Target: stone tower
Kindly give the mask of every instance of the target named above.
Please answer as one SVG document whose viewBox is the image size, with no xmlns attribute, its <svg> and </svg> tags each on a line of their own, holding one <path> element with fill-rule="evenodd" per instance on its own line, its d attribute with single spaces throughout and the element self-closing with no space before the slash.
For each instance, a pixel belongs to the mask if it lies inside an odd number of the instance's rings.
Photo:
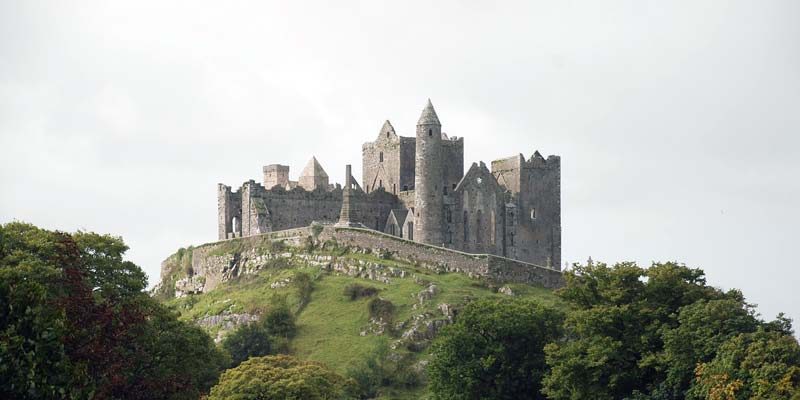
<svg viewBox="0 0 800 400">
<path fill-rule="evenodd" d="M 415 216 L 414 237 L 416 241 L 436 245 L 442 245 L 443 241 L 442 233 L 443 211 L 443 194 L 442 135 L 440 121 L 429 99 L 418 122 L 416 130 L 415 191 Z"/>
</svg>

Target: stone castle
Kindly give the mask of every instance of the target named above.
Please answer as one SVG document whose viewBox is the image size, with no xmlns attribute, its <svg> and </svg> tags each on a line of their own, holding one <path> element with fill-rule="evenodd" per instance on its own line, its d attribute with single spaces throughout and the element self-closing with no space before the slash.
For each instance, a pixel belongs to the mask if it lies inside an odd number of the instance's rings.
<svg viewBox="0 0 800 400">
<path fill-rule="evenodd" d="M 527 160 L 522 154 L 493 161 L 490 170 L 483 162 L 475 163 L 464 173 L 464 138 L 446 135 L 429 99 L 417 123 L 415 137 L 400 137 L 388 120 L 384 123 L 375 141 L 362 145 L 363 186 L 356 182 L 347 165 L 344 186 L 331 184 L 325 170 L 313 156 L 296 182 L 289 180 L 289 166 L 274 164 L 263 167 L 263 185 L 250 180 L 235 191 L 223 184 L 218 185 L 218 223 L 220 240 L 249 236 L 307 226 L 314 222 L 369 228 L 405 239 L 469 253 L 496 255 L 554 269 L 561 267 L 560 157 L 552 155 L 545 158 L 537 151 Z"/>
</svg>

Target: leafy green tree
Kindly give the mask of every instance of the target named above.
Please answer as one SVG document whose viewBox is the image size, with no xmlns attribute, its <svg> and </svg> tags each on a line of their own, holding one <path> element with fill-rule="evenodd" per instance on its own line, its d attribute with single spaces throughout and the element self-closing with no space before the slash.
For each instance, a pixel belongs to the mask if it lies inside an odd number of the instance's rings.
<svg viewBox="0 0 800 400">
<path fill-rule="evenodd" d="M 696 381 L 689 391 L 688 399 L 735 400 L 800 399 L 800 346 L 793 336 L 784 333 L 760 329 L 756 332 L 741 334 L 730 339 L 722 345 L 712 361 L 698 365 L 696 372 Z"/>
<path fill-rule="evenodd" d="M 696 365 L 701 362 L 709 362 L 714 358 L 719 347 L 729 339 L 741 333 L 754 332 L 760 323 L 755 316 L 753 308 L 745 303 L 740 293 L 732 291 L 731 298 L 716 300 L 701 300 L 680 309 L 678 316 L 678 326 L 667 330 L 663 333 L 664 351 L 652 360 L 666 369 L 666 378 L 662 391 L 671 394 L 676 398 L 683 398 L 693 378 Z"/>
<path fill-rule="evenodd" d="M 561 333 L 562 314 L 558 311 L 540 305 L 534 302 L 514 299 L 485 299 L 471 303 L 461 312 L 453 325 L 444 328 L 432 347 L 432 357 L 429 367 L 429 384 L 434 397 L 438 399 L 545 399 L 540 392 L 540 382 L 547 368 L 543 349 L 545 344 L 558 338 Z"/>
<path fill-rule="evenodd" d="M 302 399 L 306 400 L 339 399 L 355 399 L 355 386 L 354 382 L 339 375 L 318 363 L 307 361 L 301 361 L 286 355 L 251 358 L 238 366 L 223 373 L 218 384 L 213 387 L 208 400 L 236 399 L 243 400 L 265 400 Z"/>
<path fill-rule="evenodd" d="M 83 232 L 72 234 L 42 230 L 29 224 L 15 222 L 0 226 L 0 361 L 0 398 L 38 399 L 77 398 L 196 398 L 214 383 L 225 361 L 208 336 L 199 329 L 178 321 L 176 315 L 154 301 L 144 291 L 146 276 L 136 265 L 122 259 L 127 248 L 120 238 Z"/>
<path fill-rule="evenodd" d="M 544 381 L 544 393 L 551 399 L 576 399 L 581 398 L 616 399 L 640 395 L 658 398 L 672 398 L 673 394 L 664 391 L 663 383 L 666 377 L 663 333 L 679 327 L 678 315 L 681 308 L 702 300 L 708 301 L 728 299 L 741 300 L 739 292 L 725 293 L 707 286 L 702 271 L 673 263 L 653 264 L 648 270 L 631 263 L 621 263 L 611 267 L 600 263 L 595 265 L 579 266 L 565 274 L 566 285 L 558 294 L 574 306 L 565 320 L 566 339 L 549 344 L 546 348 L 547 362 L 551 369 Z M 676 358 L 678 371 L 675 376 L 681 378 L 689 361 Z M 672 342 L 676 350 L 680 347 L 676 337 Z M 742 319 L 747 320 L 746 310 Z"/>
<path fill-rule="evenodd" d="M 236 367 L 244 361 L 251 357 L 256 357 L 265 356 L 270 354 L 271 348 L 269 333 L 261 323 L 251 323 L 240 327 L 233 332 L 226 336 L 222 343 L 222 347 L 230 354 L 232 363 L 230 367 Z"/>
</svg>

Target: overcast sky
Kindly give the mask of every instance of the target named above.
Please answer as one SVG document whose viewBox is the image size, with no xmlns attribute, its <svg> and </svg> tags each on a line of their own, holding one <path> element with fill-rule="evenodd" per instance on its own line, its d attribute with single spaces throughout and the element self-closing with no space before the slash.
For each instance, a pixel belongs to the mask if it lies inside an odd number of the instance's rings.
<svg viewBox="0 0 800 400">
<path fill-rule="evenodd" d="M 179 247 L 213 241 L 217 236 L 216 183 L 238 186 L 247 179 L 261 180 L 261 165 L 280 163 L 291 165 L 293 179 L 314 154 L 335 182 L 342 182 L 345 163 L 352 163 L 360 181 L 362 142 L 374 140 L 384 120 L 389 118 L 402 136 L 413 136 L 415 123 L 428 97 L 433 101 L 446 133 L 465 137 L 465 165 L 533 151 L 562 156 L 563 260 L 635 261 L 647 266 L 654 260 L 676 260 L 705 270 L 710 284 L 724 288 L 741 288 L 767 319 L 782 311 L 800 319 L 799 227 L 800 223 L 800 1 L 599 1 L 515 2 L 476 1 L 250 2 L 43 2 L 0 0 L 0 222 L 23 220 L 51 229 L 83 229 L 122 236 L 131 248 L 128 256 L 147 271 L 152 286 L 158 279 L 160 262 Z"/>
</svg>

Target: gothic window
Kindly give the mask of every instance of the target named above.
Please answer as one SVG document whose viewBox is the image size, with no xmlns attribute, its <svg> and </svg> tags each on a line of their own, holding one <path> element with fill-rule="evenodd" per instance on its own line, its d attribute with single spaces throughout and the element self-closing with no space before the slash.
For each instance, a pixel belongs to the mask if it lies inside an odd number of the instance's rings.
<svg viewBox="0 0 800 400">
<path fill-rule="evenodd" d="M 412 221 L 407 224 L 407 236 L 409 240 L 414 240 L 413 236 L 414 228 Z"/>
<path fill-rule="evenodd" d="M 383 162 L 384 160 L 383 156 L 383 152 L 380 152 L 379 155 L 379 162 Z M 388 133 L 387 134 L 388 136 Z"/>
<path fill-rule="evenodd" d="M 482 243 L 482 212 L 483 211 L 479 210 L 477 211 L 476 222 L 475 230 L 476 242 L 478 244 Z"/>
<path fill-rule="evenodd" d="M 391 235 L 395 235 L 395 224 L 391 224 L 389 228 L 389 232 Z"/>
<path fill-rule="evenodd" d="M 468 220 L 468 212 L 465 210 L 463 213 L 463 229 L 464 235 L 463 240 L 465 244 L 468 242 L 469 233 Z"/>
</svg>

